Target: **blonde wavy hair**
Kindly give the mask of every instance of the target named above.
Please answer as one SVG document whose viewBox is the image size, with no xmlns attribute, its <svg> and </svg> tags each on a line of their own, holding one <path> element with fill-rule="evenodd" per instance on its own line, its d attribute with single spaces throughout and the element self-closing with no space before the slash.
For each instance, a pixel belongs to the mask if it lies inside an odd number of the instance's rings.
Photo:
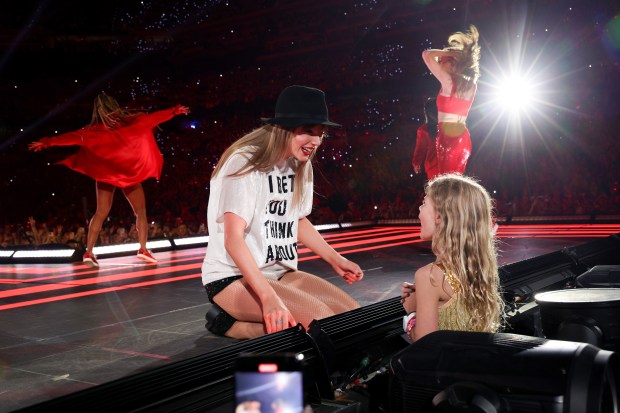
<svg viewBox="0 0 620 413">
<path fill-rule="evenodd" d="M 474 25 L 470 25 L 468 31 L 464 32 L 456 32 L 450 35 L 448 39 L 449 46 L 445 49 L 452 50 L 458 50 L 462 52 L 455 60 L 453 80 L 457 96 L 461 96 L 475 85 L 480 76 L 480 47 L 478 43 L 479 37 L 479 33 L 477 29 Z"/>
<path fill-rule="evenodd" d="M 247 164 L 228 176 L 242 176 L 256 171 L 266 173 L 272 170 L 274 166 L 283 160 L 289 148 L 289 143 L 292 137 L 292 131 L 277 125 L 265 125 L 250 132 L 239 139 L 226 149 L 217 164 L 211 176 L 212 180 L 218 175 L 225 163 L 232 154 L 239 150 L 246 156 Z M 313 171 L 312 166 L 314 151 L 308 161 L 301 162 L 295 159 L 295 176 L 294 185 L 296 189 L 293 195 L 293 206 L 299 205 L 306 186 L 312 182 Z"/>
<path fill-rule="evenodd" d="M 117 100 L 103 92 L 94 99 L 93 111 L 90 126 L 97 124 L 103 124 L 108 129 L 116 129 L 120 127 L 126 126 L 130 123 L 127 119 L 141 112 L 135 112 L 122 108 L 119 104 Z"/>
<path fill-rule="evenodd" d="M 470 323 L 474 331 L 497 332 L 505 321 L 505 307 L 501 296 L 497 260 L 497 251 L 496 240 L 492 230 L 493 222 L 493 203 L 487 191 L 473 178 L 455 174 L 444 174 L 436 177 L 426 185 L 426 194 L 431 200 L 440 219 L 432 239 L 432 249 L 439 263 L 444 267 L 445 271 L 453 275 L 457 282 L 455 293 L 460 295 L 460 299 L 470 318 Z"/>
</svg>

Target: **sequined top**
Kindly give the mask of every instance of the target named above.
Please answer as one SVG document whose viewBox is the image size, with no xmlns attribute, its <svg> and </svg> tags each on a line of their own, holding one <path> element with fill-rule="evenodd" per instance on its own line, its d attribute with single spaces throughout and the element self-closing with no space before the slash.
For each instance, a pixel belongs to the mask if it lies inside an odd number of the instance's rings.
<svg viewBox="0 0 620 413">
<path fill-rule="evenodd" d="M 464 305 L 460 291 L 460 284 L 454 275 L 449 272 L 446 272 L 444 268 L 441 264 L 434 264 L 442 271 L 453 291 L 453 295 L 450 300 L 439 307 L 438 328 L 440 330 L 473 331 L 475 330 L 472 324 L 472 318 L 468 313 Z"/>
</svg>

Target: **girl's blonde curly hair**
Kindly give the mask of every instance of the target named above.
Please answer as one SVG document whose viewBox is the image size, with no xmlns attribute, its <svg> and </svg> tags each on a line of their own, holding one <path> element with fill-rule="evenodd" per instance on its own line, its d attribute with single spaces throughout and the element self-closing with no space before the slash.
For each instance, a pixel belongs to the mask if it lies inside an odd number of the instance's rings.
<svg viewBox="0 0 620 413">
<path fill-rule="evenodd" d="M 432 239 L 432 248 L 437 260 L 458 282 L 457 293 L 466 310 L 474 331 L 494 332 L 500 329 L 505 317 L 504 305 L 500 292 L 500 284 L 498 270 L 496 241 L 493 230 L 493 202 L 487 191 L 473 178 L 455 174 L 444 174 L 436 177 L 427 184 L 426 193 L 433 203 L 440 220 Z"/>
</svg>

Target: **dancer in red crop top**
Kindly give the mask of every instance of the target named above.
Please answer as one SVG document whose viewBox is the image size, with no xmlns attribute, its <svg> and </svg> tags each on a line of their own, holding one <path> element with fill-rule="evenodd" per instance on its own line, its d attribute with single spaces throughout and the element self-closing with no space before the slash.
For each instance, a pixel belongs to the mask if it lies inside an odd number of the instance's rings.
<svg viewBox="0 0 620 413">
<path fill-rule="evenodd" d="M 151 177 L 159 179 L 163 163 L 163 158 L 157 146 L 152 130 L 157 125 L 170 119 L 176 115 L 189 113 L 189 108 L 181 105 L 149 114 L 132 112 L 121 108 L 117 101 L 104 93 L 100 93 L 95 100 L 91 123 L 84 128 L 54 137 L 49 137 L 30 143 L 29 149 L 37 152 L 52 146 L 81 146 L 76 153 L 59 162 L 72 169 L 96 180 L 97 209 L 89 224 L 87 239 L 87 247 L 83 259 L 85 263 L 94 267 L 100 266 L 93 251 L 104 221 L 110 210 L 116 187 L 120 187 L 131 206 L 136 217 L 136 224 L 140 246 L 137 256 L 144 261 L 152 263 L 158 262 L 146 248 L 148 229 L 144 192 L 141 182 Z"/>
<path fill-rule="evenodd" d="M 448 40 L 450 46 L 443 49 L 433 49 L 425 50 L 422 55 L 424 61 L 431 72 L 441 83 L 441 88 L 437 97 L 437 101 L 439 128 L 436 143 L 438 166 L 438 174 L 451 173 L 451 172 L 463 174 L 472 149 L 470 134 L 466 126 L 466 120 L 477 90 L 477 81 L 480 75 L 479 67 L 480 49 L 478 42 L 479 35 L 475 25 L 470 25 L 469 31 L 452 33 Z"/>
</svg>

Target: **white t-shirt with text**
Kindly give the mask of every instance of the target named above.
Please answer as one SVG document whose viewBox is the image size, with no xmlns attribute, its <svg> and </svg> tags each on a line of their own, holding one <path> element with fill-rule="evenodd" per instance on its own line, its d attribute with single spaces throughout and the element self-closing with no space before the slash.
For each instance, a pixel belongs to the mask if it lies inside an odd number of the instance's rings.
<svg viewBox="0 0 620 413">
<path fill-rule="evenodd" d="M 298 220 L 310 214 L 312 207 L 313 185 L 311 173 L 305 188 L 301 201 L 296 207 L 292 208 L 293 194 L 297 189 L 294 184 L 295 172 L 294 168 L 296 160 L 292 158 L 277 165 L 268 173 L 255 171 L 241 176 L 234 177 L 228 176 L 237 171 L 247 163 L 246 155 L 237 150 L 225 163 L 215 178 L 211 180 L 207 215 L 208 221 L 209 241 L 205 258 L 202 267 L 202 277 L 203 285 L 223 278 L 242 274 L 224 247 L 224 214 L 229 212 L 238 215 L 246 222 L 244 239 L 258 267 L 267 278 L 278 279 L 288 271 L 297 269 L 298 258 L 297 254 Z"/>
</svg>

